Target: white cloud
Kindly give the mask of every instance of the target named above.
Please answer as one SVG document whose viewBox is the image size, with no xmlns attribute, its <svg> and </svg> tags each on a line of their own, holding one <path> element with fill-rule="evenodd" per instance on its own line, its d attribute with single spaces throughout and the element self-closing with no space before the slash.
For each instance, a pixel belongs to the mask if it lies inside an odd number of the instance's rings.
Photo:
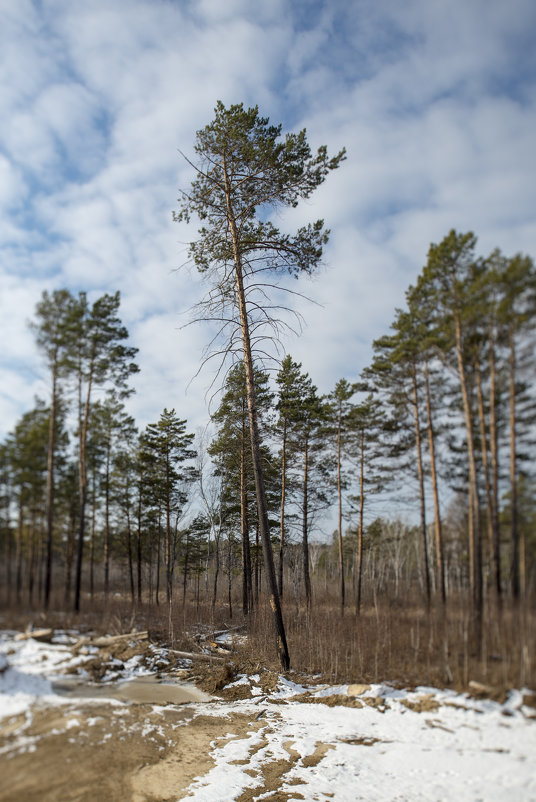
<svg viewBox="0 0 536 802">
<path fill-rule="evenodd" d="M 140 351 L 141 368 L 131 405 L 142 423 L 156 419 L 165 405 L 197 424 L 206 421 L 204 394 L 213 376 L 209 368 L 183 393 L 196 368 L 209 333 L 203 328 L 179 330 L 181 315 L 202 293 L 195 270 L 173 271 L 186 261 L 186 241 L 195 237 L 195 227 L 171 223 L 179 187 L 186 187 L 193 174 L 177 150 L 192 156 L 195 131 L 210 121 L 215 101 L 258 103 L 261 112 L 296 128 L 306 126 L 313 146 L 327 143 L 332 154 L 346 144 L 349 158 L 308 203 L 280 218 L 285 228 L 323 216 L 332 231 L 325 271 L 299 288 L 323 304 L 323 308 L 297 303 L 308 324 L 301 338 L 286 345 L 324 392 L 343 375 L 353 378 L 370 358 L 370 341 L 387 329 L 407 287 L 424 263 L 430 241 L 439 241 L 451 227 L 475 231 L 484 254 L 496 246 L 536 254 L 534 140 L 536 101 L 530 58 L 523 49 L 535 14 L 526 0 L 441 4 L 415 0 L 404 4 L 391 0 L 360 2 L 358 12 L 343 0 L 310 5 L 283 0 L 262 4 L 234 1 L 96 0 L 86 5 L 55 0 L 38 5 L 23 1 L 7 5 L 0 61 L 0 113 L 4 122 L 0 147 L 0 245 L 3 329 L 10 341 L 1 362 L 5 384 L 17 390 L 5 403 L 2 423 L 5 432 L 32 402 L 39 362 L 25 325 L 43 288 L 62 287 L 99 293 L 121 289 L 121 315 Z"/>
</svg>

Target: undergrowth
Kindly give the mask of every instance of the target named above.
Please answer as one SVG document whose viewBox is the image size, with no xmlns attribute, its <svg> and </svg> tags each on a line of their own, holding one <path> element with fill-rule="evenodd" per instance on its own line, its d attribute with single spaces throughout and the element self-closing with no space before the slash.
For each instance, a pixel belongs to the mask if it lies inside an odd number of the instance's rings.
<svg viewBox="0 0 536 802">
<path fill-rule="evenodd" d="M 440 605 L 427 612 L 415 600 L 395 601 L 385 599 L 363 609 L 358 618 L 350 608 L 342 615 L 339 607 L 327 600 L 317 599 L 310 611 L 282 605 L 293 672 L 328 682 L 353 683 L 389 682 L 403 686 L 428 685 L 466 689 L 476 682 L 493 688 L 536 687 L 536 612 L 526 604 L 486 605 L 481 629 L 476 626 L 465 598 L 450 598 L 446 613 Z M 235 669 L 239 666 L 252 673 L 263 667 L 279 671 L 270 610 L 267 601 L 261 597 L 258 608 L 247 617 L 236 613 L 231 620 L 226 606 L 218 606 L 213 610 L 209 604 L 174 601 L 171 606 L 165 603 L 134 605 L 116 598 L 85 600 L 83 611 L 77 615 L 57 608 L 45 613 L 20 606 L 0 609 L 0 627 L 22 629 L 41 626 L 116 634 L 147 629 L 151 641 L 193 653 L 202 649 L 203 639 L 220 630 L 242 626 L 247 637 L 237 642 L 232 657 Z"/>
</svg>

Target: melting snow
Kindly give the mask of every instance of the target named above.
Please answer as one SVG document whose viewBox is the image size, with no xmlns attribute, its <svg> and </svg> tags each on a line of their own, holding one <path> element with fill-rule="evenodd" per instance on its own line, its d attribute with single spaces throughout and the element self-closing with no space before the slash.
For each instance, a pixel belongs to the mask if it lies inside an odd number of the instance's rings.
<svg viewBox="0 0 536 802">
<path fill-rule="evenodd" d="M 251 728 L 245 737 L 223 736 L 211 744 L 214 768 L 190 786 L 188 799 L 200 802 L 231 801 L 248 789 L 257 788 L 255 799 L 273 796 L 273 789 L 266 786 L 266 768 L 271 764 L 281 771 L 277 791 L 310 801 L 328 797 L 341 802 L 518 802 L 536 801 L 536 712 L 523 701 L 528 691 L 512 690 L 503 705 L 487 699 L 479 700 L 452 691 L 420 686 L 412 691 L 398 690 L 384 683 L 368 686 L 307 686 L 282 677 L 275 692 L 259 697 L 260 676 L 240 676 L 234 685 L 251 684 L 255 698 L 228 702 L 213 701 L 195 706 L 197 714 L 225 717 L 236 711 L 250 716 Z M 65 638 L 48 645 L 30 640 L 15 642 L 11 633 L 0 633 L 0 718 L 24 713 L 16 750 L 36 750 L 35 739 L 23 735 L 34 705 L 65 704 L 65 698 L 54 692 L 52 681 L 68 668 L 81 665 L 82 658 L 73 656 Z M 126 671 L 131 677 L 142 672 L 137 658 L 127 661 Z M 330 696 L 347 697 L 353 706 L 333 705 Z M 67 730 L 81 727 L 80 720 L 71 716 L 66 723 Z M 98 718 L 86 718 L 85 725 L 94 726 Z"/>
</svg>

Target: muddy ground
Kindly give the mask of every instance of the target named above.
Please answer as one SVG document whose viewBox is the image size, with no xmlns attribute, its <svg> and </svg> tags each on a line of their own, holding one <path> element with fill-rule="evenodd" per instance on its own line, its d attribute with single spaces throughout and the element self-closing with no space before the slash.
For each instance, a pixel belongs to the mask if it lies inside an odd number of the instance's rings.
<svg viewBox="0 0 536 802">
<path fill-rule="evenodd" d="M 449 778 L 467 770 L 463 762 L 467 753 L 484 762 L 479 784 L 489 790 L 488 776 L 506 760 L 498 778 L 517 772 L 529 790 L 518 799 L 534 799 L 531 782 L 522 772 L 533 749 L 530 741 L 536 696 L 528 692 L 514 692 L 513 701 L 502 700 L 501 692 L 472 682 L 473 698 L 485 698 L 483 703 L 454 695 L 452 699 L 431 691 L 399 692 L 392 686 L 349 685 L 330 688 L 293 673 L 290 681 L 262 668 L 248 653 L 210 633 L 199 633 L 188 646 L 195 654 L 178 651 L 146 633 L 110 636 L 84 635 L 74 631 L 33 630 L 25 633 L 4 632 L 0 666 L 0 683 L 4 683 L 3 699 L 13 715 L 0 717 L 0 802 L 176 802 L 201 789 L 202 799 L 226 802 L 216 786 L 229 778 L 227 796 L 241 802 L 288 802 L 305 798 L 326 799 L 335 798 L 334 787 L 342 782 L 347 791 L 344 799 L 353 799 L 355 777 L 363 786 L 363 798 L 392 798 L 390 782 L 405 780 L 409 792 L 399 798 L 420 798 L 413 778 L 434 754 L 441 756 L 436 770 L 431 768 L 430 782 L 449 761 Z M 389 744 L 389 761 L 383 764 L 388 786 L 387 796 L 376 795 L 376 766 L 386 753 L 384 744 Z M 333 710 L 320 710 L 318 706 L 361 709 L 360 721 Z M 294 719 L 288 702 L 303 703 L 308 716 Z M 406 771 L 406 764 L 422 739 L 421 761 Z M 496 719 L 491 736 L 478 721 L 487 709 L 490 723 Z M 347 748 L 376 752 L 368 764 L 366 756 L 348 755 Z M 25 701 L 12 702 L 20 689 Z M 514 724 L 521 737 L 508 734 Z M 217 762 L 215 773 L 202 784 Z M 235 784 L 235 769 L 242 779 Z M 43 649 L 34 642 L 42 637 Z"/>
<path fill-rule="evenodd" d="M 187 705 L 154 711 L 152 705 L 134 704 L 118 707 L 107 704 L 88 703 L 59 708 L 45 708 L 32 711 L 32 721 L 25 729 L 27 751 L 3 757 L 0 788 L 0 801 L 5 802 L 76 802 L 93 802 L 97 799 L 118 802 L 156 802 L 179 799 L 194 778 L 204 774 L 213 766 L 209 756 L 211 741 L 231 733 L 236 737 L 243 737 L 259 725 L 242 715 L 232 715 L 227 718 L 195 716 Z M 0 748 L 8 744 L 13 732 L 26 722 L 19 715 L 18 720 L 4 720 L 0 729 Z"/>
<path fill-rule="evenodd" d="M 209 754 L 214 743 L 223 746 L 231 739 L 246 738 L 265 724 L 257 714 L 238 713 L 231 708 L 235 699 L 252 698 L 249 684 L 224 689 L 238 674 L 239 665 L 215 655 L 213 661 L 185 660 L 157 647 L 146 638 L 133 639 L 98 646 L 85 639 L 71 645 L 73 657 L 82 660 L 80 664 L 68 667 L 52 687 L 64 699 L 61 705 L 39 702 L 23 714 L 0 719 L 0 757 L 1 765 L 0 802 L 107 802 L 164 802 L 181 799 L 194 779 L 207 773 L 214 764 Z M 260 793 L 273 791 L 272 800 L 288 799 L 288 795 L 278 793 L 286 772 L 295 762 L 289 745 L 289 760 L 267 765 L 260 776 L 256 793 L 246 792 L 241 800 L 254 799 Z M 134 657 L 154 674 L 121 683 L 125 663 Z M 276 686 L 276 676 L 264 671 L 257 691 L 269 692 Z M 200 713 L 197 702 L 207 703 L 209 712 L 213 704 L 228 703 L 229 709 L 214 715 Z M 317 757 L 320 761 L 324 753 L 320 749 Z"/>
</svg>

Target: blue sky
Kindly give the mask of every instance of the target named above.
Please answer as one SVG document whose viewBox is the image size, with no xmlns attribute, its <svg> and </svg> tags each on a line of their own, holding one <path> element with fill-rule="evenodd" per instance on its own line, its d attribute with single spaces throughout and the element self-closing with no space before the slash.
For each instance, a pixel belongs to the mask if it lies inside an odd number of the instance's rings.
<svg viewBox="0 0 536 802">
<path fill-rule="evenodd" d="M 284 342 L 288 351 L 302 363 L 322 392 L 329 392 L 340 377 L 355 378 L 370 359 L 372 339 L 387 331 L 395 310 L 424 263 L 430 242 L 439 242 L 451 228 L 476 232 L 483 256 L 498 246 L 508 255 L 520 251 L 536 256 L 536 46 L 536 5 L 530 0 L 340 0 L 256 3 L 249 0 L 0 0 L 0 317 L 2 329 L 0 356 L 0 436 L 9 431 L 37 394 L 47 399 L 47 376 L 27 324 L 44 289 L 86 290 L 91 297 L 121 290 L 122 317 L 139 352 L 140 368 L 131 408 L 141 426 L 158 418 L 163 406 L 173 407 L 195 427 L 207 422 L 205 394 L 213 375 L 206 370 L 188 386 L 210 334 L 201 326 L 182 329 L 187 310 L 203 292 L 194 271 L 179 270 L 196 229 L 171 222 L 179 187 L 187 188 L 192 176 L 178 149 L 191 154 L 196 131 L 211 120 L 215 102 L 258 104 L 262 114 L 291 131 L 306 127 L 313 147 L 326 143 L 331 154 L 346 146 L 349 158 L 307 204 L 286 214 L 281 224 L 290 227 L 323 217 L 332 232 L 322 271 L 299 288 L 320 306 L 294 300 L 307 325 L 301 337 Z"/>
</svg>

